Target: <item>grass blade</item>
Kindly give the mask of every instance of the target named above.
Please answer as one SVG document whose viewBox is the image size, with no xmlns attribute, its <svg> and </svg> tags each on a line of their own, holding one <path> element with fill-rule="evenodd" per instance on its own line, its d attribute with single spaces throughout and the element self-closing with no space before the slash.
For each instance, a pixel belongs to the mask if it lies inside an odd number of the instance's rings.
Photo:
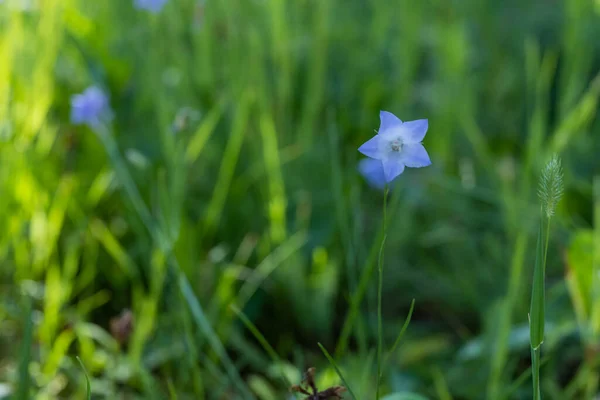
<svg viewBox="0 0 600 400">
<path fill-rule="evenodd" d="M 224 347 L 219 338 L 213 329 L 191 287 L 190 283 L 182 272 L 178 272 L 179 276 L 178 281 L 181 292 L 185 300 L 189 307 L 193 317 L 196 323 L 208 340 L 209 344 L 218 356 L 223 364 L 230 378 L 234 384 L 246 398 L 253 399 L 254 397 L 244 383 L 235 366 L 227 354 Z"/>
<path fill-rule="evenodd" d="M 26 301 L 24 319 L 24 328 L 22 345 L 21 346 L 19 366 L 19 375 L 18 388 L 16 394 L 15 399 L 21 399 L 26 400 L 30 398 L 29 393 L 30 381 L 29 368 L 29 364 L 31 356 L 31 347 L 33 339 L 33 331 L 32 308 L 31 300 L 27 297 Z"/>
<path fill-rule="evenodd" d="M 368 286 L 371 281 L 379 255 L 380 246 L 373 245 L 371 249 L 364 267 L 359 278 L 358 285 L 355 292 L 351 294 L 349 309 L 346 315 L 336 347 L 335 354 L 337 358 L 341 357 L 347 349 L 351 333 L 355 323 L 359 317 L 360 311 L 360 306 L 367 292 Z M 402 197 L 391 197 L 390 218 L 393 219 L 394 214 L 398 207 L 398 201 Z M 378 229 L 377 236 L 373 243 L 381 243 L 384 236 L 384 229 Z M 381 227 L 385 224 L 382 220 Z"/>
<path fill-rule="evenodd" d="M 415 303 L 415 299 L 413 299 L 407 316 L 403 325 L 398 335 L 395 340 L 395 341 L 388 354 L 384 362 L 384 367 L 388 362 L 391 357 L 399 344 L 402 338 L 410 323 L 414 309 Z"/>
<path fill-rule="evenodd" d="M 246 327 L 253 335 L 259 342 L 263 348 L 271 358 L 274 363 L 279 366 L 279 373 L 285 382 L 290 388 L 293 384 L 287 377 L 281 368 L 282 364 L 281 360 L 276 352 L 263 335 L 260 331 L 248 318 L 237 306 L 231 305 L 230 308 L 239 318 Z"/>
<path fill-rule="evenodd" d="M 87 400 L 91 400 L 91 386 L 88 374 L 86 369 L 81 359 L 77 356 L 76 357 L 76 358 L 80 365 L 83 371 L 85 377 L 86 383 L 86 398 Z"/>
<path fill-rule="evenodd" d="M 323 353 L 338 375 L 342 381 L 344 385 L 354 400 L 358 400 L 351 388 L 347 381 L 344 377 L 336 363 L 332 357 L 329 353 L 321 343 L 317 343 Z"/>
<path fill-rule="evenodd" d="M 534 275 L 532 287 L 531 302 L 529 318 L 530 320 L 530 340 L 531 348 L 532 370 L 533 400 L 540 400 L 540 377 L 539 375 L 541 346 L 544 336 L 545 291 L 544 278 L 544 268 L 543 237 L 543 222 L 540 222 L 536 250 L 536 258 L 534 270 Z"/>
<path fill-rule="evenodd" d="M 182 295 L 189 308 L 195 323 L 207 338 L 210 345 L 220 359 L 227 372 L 228 376 L 244 397 L 248 399 L 255 399 L 243 381 L 233 363 L 227 354 L 224 347 L 205 314 L 187 278 L 181 269 L 177 260 L 172 252 L 172 243 L 166 240 L 162 232 L 146 206 L 134 181 L 108 128 L 103 126 L 98 133 L 112 162 L 117 177 L 121 182 L 135 209 L 158 247 L 167 255 L 170 266 L 174 271 Z"/>
<path fill-rule="evenodd" d="M 563 174 L 560 160 L 555 154 L 542 171 L 538 193 L 542 204 L 542 216 L 540 222 L 536 250 L 536 257 L 531 297 L 530 314 L 530 336 L 532 367 L 533 400 L 541 400 L 540 377 L 541 345 L 544 339 L 545 321 L 545 273 L 550 232 L 550 221 L 556 211 L 556 207 L 562 196 L 564 188 L 563 181 Z"/>
<path fill-rule="evenodd" d="M 544 270 L 543 261 L 544 261 L 542 240 L 543 232 L 542 223 L 540 223 L 536 248 L 536 259 L 535 263 L 532 290 L 530 310 L 529 319 L 530 317 L 530 341 L 532 349 L 535 349 L 539 347 L 543 341 L 544 333 L 544 311 L 545 299 L 544 276 Z"/>
</svg>

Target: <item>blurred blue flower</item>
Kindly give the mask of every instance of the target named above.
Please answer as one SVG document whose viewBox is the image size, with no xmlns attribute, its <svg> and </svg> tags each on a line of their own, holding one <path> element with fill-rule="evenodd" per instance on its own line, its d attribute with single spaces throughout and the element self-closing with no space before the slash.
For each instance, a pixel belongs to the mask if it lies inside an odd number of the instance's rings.
<svg viewBox="0 0 600 400">
<path fill-rule="evenodd" d="M 391 113 L 382 110 L 380 113 L 381 124 L 378 133 L 371 139 L 363 144 L 358 150 L 365 155 L 373 159 L 381 161 L 384 175 L 384 179 L 386 183 L 390 182 L 403 172 L 405 167 L 417 168 L 431 165 L 431 161 L 428 154 L 421 142 L 425 136 L 428 128 L 428 122 L 426 119 L 403 122 Z"/>
<path fill-rule="evenodd" d="M 160 12 L 161 10 L 168 0 L 134 0 L 134 4 L 136 8 L 141 9 L 147 10 L 151 12 L 156 13 Z"/>
<path fill-rule="evenodd" d="M 382 162 L 378 160 L 370 158 L 366 158 L 359 161 L 358 165 L 358 169 L 360 173 L 364 176 L 368 183 L 375 188 L 380 189 L 384 189 L 386 182 Z"/>
<path fill-rule="evenodd" d="M 86 124 L 92 127 L 98 125 L 101 121 L 110 117 L 110 112 L 108 99 L 104 92 L 99 88 L 95 86 L 91 86 L 82 93 L 71 97 L 71 122 L 75 124 Z"/>
</svg>

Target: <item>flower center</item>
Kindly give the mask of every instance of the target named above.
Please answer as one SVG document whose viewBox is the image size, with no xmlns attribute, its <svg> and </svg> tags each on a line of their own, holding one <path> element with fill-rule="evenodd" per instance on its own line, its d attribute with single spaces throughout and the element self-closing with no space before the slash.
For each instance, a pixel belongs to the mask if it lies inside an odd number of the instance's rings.
<svg viewBox="0 0 600 400">
<path fill-rule="evenodd" d="M 403 146 L 403 142 L 399 139 L 398 139 L 391 141 L 390 146 L 391 150 L 395 152 L 399 152 L 401 151 Z"/>
</svg>

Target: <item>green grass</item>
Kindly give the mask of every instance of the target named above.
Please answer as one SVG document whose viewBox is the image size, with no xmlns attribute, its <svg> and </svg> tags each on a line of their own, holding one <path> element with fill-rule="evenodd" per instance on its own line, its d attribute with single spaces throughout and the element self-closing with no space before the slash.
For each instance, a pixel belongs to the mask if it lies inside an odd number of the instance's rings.
<svg viewBox="0 0 600 400">
<path fill-rule="evenodd" d="M 308 367 L 317 367 L 319 389 L 341 384 L 337 368 L 359 398 L 418 396 L 454 399 L 531 399 L 531 360 L 528 318 L 539 220 L 536 193 L 540 171 L 554 153 L 562 158 L 566 192 L 553 217 L 545 272 L 544 343 L 540 361 L 540 392 L 543 399 L 591 399 L 598 392 L 599 288 L 597 279 L 600 214 L 598 164 L 600 125 L 596 117 L 600 92 L 600 11 L 597 2 L 586 0 L 507 2 L 468 0 L 461 1 L 173 0 L 157 15 L 133 9 L 131 1 L 44 0 L 27 10 L 18 9 L 16 0 L 5 0 L 0 6 L 0 240 L 0 388 L 10 387 L 17 399 L 86 398 L 85 375 L 75 357 L 85 366 L 94 398 L 282 398 Z M 427 169 L 408 169 L 391 188 L 387 203 L 381 310 L 381 340 L 378 336 L 377 260 L 382 239 L 382 193 L 369 187 L 357 172 L 358 148 L 379 127 L 379 110 L 389 110 L 404 120 L 429 118 L 429 131 L 424 142 L 434 164 Z M 69 123 L 69 98 L 94 83 L 108 90 L 114 117 L 104 135 Z M 398 336 L 403 340 L 388 353 L 381 351 L 382 379 L 377 389 L 376 343 L 393 343 Z M 134 315 L 133 328 L 111 333 L 111 324 L 126 308 Z M 318 346 L 332 351 L 333 367 Z"/>
<path fill-rule="evenodd" d="M 88 374 L 87 373 L 85 367 L 83 363 L 79 357 L 76 357 L 77 360 L 80 364 L 85 376 L 86 388 L 86 398 L 87 400 L 91 400 L 91 386 Z"/>
</svg>

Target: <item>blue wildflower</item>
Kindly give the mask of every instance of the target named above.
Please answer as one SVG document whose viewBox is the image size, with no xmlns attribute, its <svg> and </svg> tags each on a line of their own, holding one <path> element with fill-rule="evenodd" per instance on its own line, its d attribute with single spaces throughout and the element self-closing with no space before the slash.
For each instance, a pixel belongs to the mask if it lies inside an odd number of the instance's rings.
<svg viewBox="0 0 600 400">
<path fill-rule="evenodd" d="M 376 160 L 380 160 L 382 164 L 385 182 L 389 183 L 404 171 L 405 167 L 417 168 L 431 165 L 431 161 L 428 154 L 421 142 L 425 136 L 428 128 L 428 122 L 426 119 L 403 122 L 391 113 L 381 110 L 380 115 L 381 123 L 380 128 L 376 136 L 363 144 L 358 150 L 365 155 Z"/>
<path fill-rule="evenodd" d="M 378 160 L 370 158 L 366 158 L 359 161 L 358 165 L 358 169 L 360 173 L 364 176 L 368 183 L 375 188 L 380 189 L 384 189 L 386 182 L 382 162 Z"/>
<path fill-rule="evenodd" d="M 149 12 L 157 13 L 161 11 L 161 10 L 168 0 L 134 0 L 134 4 L 136 8 L 151 11 Z"/>
<path fill-rule="evenodd" d="M 101 121 L 109 118 L 110 114 L 108 98 L 101 89 L 95 86 L 91 86 L 84 91 L 83 93 L 72 96 L 71 101 L 71 122 L 75 124 L 86 124 L 92 127 L 98 125 Z"/>
</svg>

